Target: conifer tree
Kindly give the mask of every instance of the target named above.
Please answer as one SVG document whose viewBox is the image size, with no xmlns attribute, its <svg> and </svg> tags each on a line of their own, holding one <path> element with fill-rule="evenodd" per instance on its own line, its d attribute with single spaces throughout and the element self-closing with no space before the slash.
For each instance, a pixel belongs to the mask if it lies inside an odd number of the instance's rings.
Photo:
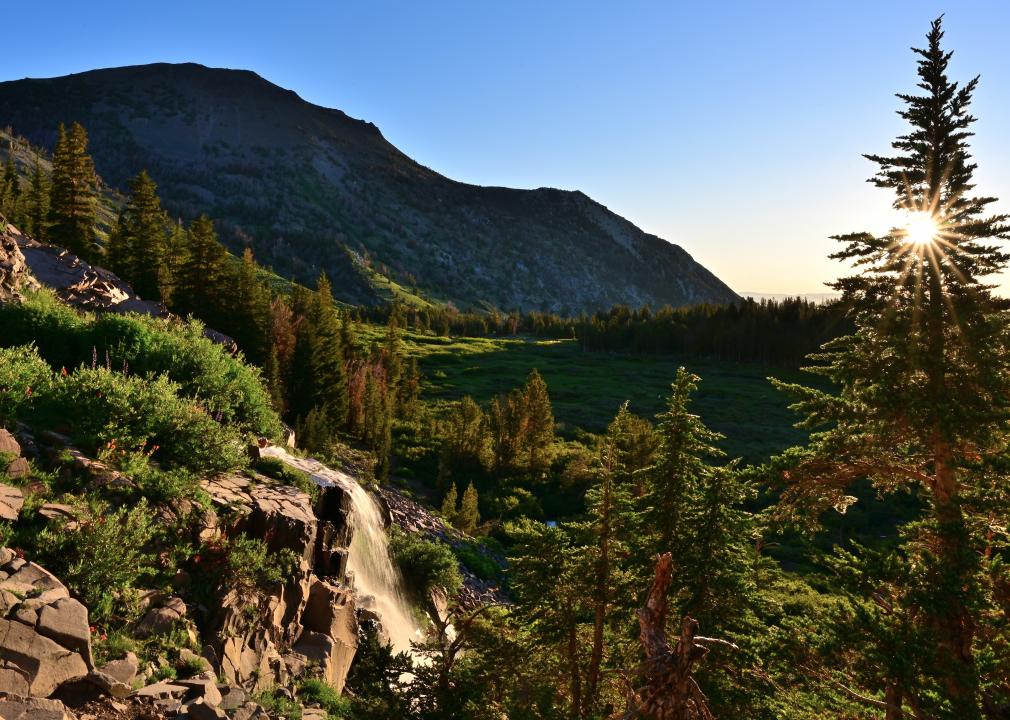
<svg viewBox="0 0 1010 720">
<path fill-rule="evenodd" d="M 315 388 L 313 394 L 315 405 L 326 412 L 333 427 L 343 427 L 347 420 L 348 385 L 340 321 L 334 302 L 331 285 L 325 274 L 320 274 L 307 320 L 312 327 L 312 363 Z M 371 410 L 375 413 L 380 402 L 376 401 Z M 371 419 L 377 422 L 378 414 L 372 414 Z M 376 386 L 375 391 L 381 394 L 383 389 Z M 382 434 L 381 429 L 377 429 L 376 438 Z"/>
<path fill-rule="evenodd" d="M 691 397 L 700 378 L 679 367 L 671 392 L 666 411 L 657 416 L 658 424 L 656 430 L 659 440 L 656 463 L 648 470 L 649 506 L 646 519 L 651 530 L 656 535 L 656 545 L 651 552 L 672 552 L 677 564 L 681 547 L 687 540 L 687 516 L 697 499 L 697 493 L 706 473 L 712 471 L 707 459 L 722 457 L 722 452 L 713 445 L 722 439 L 721 435 L 708 429 L 699 417 L 689 412 Z"/>
<path fill-rule="evenodd" d="M 843 681 L 860 694 L 886 703 L 889 717 L 999 717 L 1010 698 L 997 657 L 1006 657 L 1000 597 L 1010 578 L 1004 528 L 1010 502 L 1004 482 L 1010 388 L 1010 327 L 1005 302 L 994 297 L 984 279 L 1006 267 L 1009 256 L 995 244 L 1009 235 L 1008 216 L 991 213 L 994 198 L 974 193 L 969 106 L 979 78 L 960 86 L 946 75 L 951 54 L 941 49 L 941 20 L 935 20 L 918 55 L 918 94 L 899 94 L 908 131 L 892 143 L 894 154 L 866 156 L 879 167 L 873 183 L 894 193 L 893 207 L 912 221 L 880 237 L 865 232 L 838 236 L 844 247 L 832 257 L 855 261 L 863 272 L 835 282 L 857 326 L 853 334 L 827 344 L 815 367 L 840 389 L 835 393 L 789 385 L 810 427 L 823 427 L 807 448 L 793 451 L 775 461 L 786 486 L 780 513 L 803 521 L 832 506 L 843 509 L 855 500 L 846 492 L 854 481 L 867 477 L 880 493 L 917 492 L 924 503 L 921 519 L 900 529 L 900 548 L 885 554 L 857 550 L 841 557 L 856 615 L 848 616 L 848 627 L 864 627 L 851 651 L 855 659 Z M 913 648 L 914 658 L 894 655 L 895 647 Z"/>
<path fill-rule="evenodd" d="M 486 416 L 478 404 L 470 396 L 466 396 L 451 407 L 442 426 L 438 476 L 440 488 L 450 483 L 455 484 L 453 478 L 457 475 L 471 475 L 481 471 L 487 455 L 487 440 Z"/>
<path fill-rule="evenodd" d="M 3 179 L 0 188 L 0 208 L 8 221 L 17 225 L 21 225 L 21 191 L 20 180 L 15 160 L 15 152 L 13 140 L 9 140 Z"/>
<path fill-rule="evenodd" d="M 550 452 L 554 441 L 554 420 L 553 411 L 546 384 L 537 370 L 533 369 L 529 375 L 523 392 L 526 418 L 526 430 L 524 439 L 527 458 L 527 467 L 532 475 L 541 476 L 549 466 L 551 458 Z"/>
<path fill-rule="evenodd" d="M 231 320 L 227 326 L 229 331 L 245 354 L 254 364 L 263 365 L 269 354 L 268 342 L 270 333 L 271 301 L 269 290 L 259 277 L 259 270 L 250 248 L 246 248 L 233 280 L 231 296 L 234 310 Z"/>
<path fill-rule="evenodd" d="M 186 230 L 181 220 L 172 223 L 167 238 L 165 247 L 164 270 L 161 276 L 161 291 L 162 301 L 170 307 L 174 306 L 176 296 L 182 270 L 188 260 L 189 252 L 189 238 Z"/>
<path fill-rule="evenodd" d="M 264 374 L 275 409 L 284 416 L 289 409 L 288 394 L 288 385 L 296 341 L 296 332 L 295 319 L 290 306 L 284 296 L 277 296 L 270 305 L 270 329 L 269 346 L 270 350 L 265 368 Z"/>
<path fill-rule="evenodd" d="M 456 518 L 456 526 L 462 531 L 466 533 L 471 534 L 475 532 L 480 523 L 480 518 L 478 506 L 478 496 L 477 491 L 472 481 L 468 485 L 464 493 L 460 502 L 460 508 Z"/>
<path fill-rule="evenodd" d="M 446 523 L 454 526 L 458 510 L 458 496 L 455 482 L 450 482 L 448 491 L 446 492 L 441 505 L 441 514 Z"/>
<path fill-rule="evenodd" d="M 213 327 L 224 313 L 225 304 L 224 299 L 227 295 L 226 280 L 228 276 L 228 252 L 219 241 L 212 221 L 205 215 L 201 215 L 189 225 L 186 258 L 179 271 L 175 286 L 174 309 L 181 314 L 193 314 Z"/>
<path fill-rule="evenodd" d="M 146 299 L 159 300 L 163 298 L 162 288 L 171 285 L 167 273 L 167 241 L 168 219 L 160 203 L 155 184 L 145 170 L 130 181 L 129 201 L 120 215 L 116 231 L 110 238 L 108 251 L 113 270 L 129 280 L 137 294 Z"/>
<path fill-rule="evenodd" d="M 50 185 L 49 178 L 43 169 L 37 152 L 34 158 L 28 191 L 25 200 L 25 211 L 26 231 L 39 242 L 48 242 L 48 224 Z"/>
<path fill-rule="evenodd" d="M 86 258 L 91 256 L 94 250 L 97 215 L 97 180 L 92 159 L 87 153 L 88 137 L 83 127 L 75 122 L 68 133 L 63 124 L 60 125 L 53 157 L 53 168 L 49 214 L 51 225 L 49 232 L 50 241 Z"/>
</svg>

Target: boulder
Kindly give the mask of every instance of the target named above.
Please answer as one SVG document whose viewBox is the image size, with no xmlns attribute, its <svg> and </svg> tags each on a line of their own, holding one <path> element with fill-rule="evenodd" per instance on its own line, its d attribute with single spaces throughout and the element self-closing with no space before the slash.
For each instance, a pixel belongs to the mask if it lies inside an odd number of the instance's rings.
<svg viewBox="0 0 1010 720">
<path fill-rule="evenodd" d="M 93 685 L 106 695 L 116 698 L 125 698 L 131 695 L 133 691 L 131 686 L 101 671 L 93 671 L 86 677 L 86 681 Z"/>
<path fill-rule="evenodd" d="M 132 652 L 128 652 L 124 658 L 110 661 L 100 669 L 102 673 L 126 685 L 131 685 L 136 677 L 139 667 L 139 662 L 137 656 Z"/>
<path fill-rule="evenodd" d="M 70 597 L 66 588 L 50 573 L 34 563 L 26 562 L 6 547 L 0 552 L 0 601 L 0 663 L 0 691 L 13 695 L 47 697 L 63 684 L 85 678 L 92 667 L 89 627 L 86 608 Z"/>
<path fill-rule="evenodd" d="M 22 451 L 20 443 L 15 438 L 7 429 L 0 428 L 0 453 L 8 454 L 17 457 L 21 455 Z"/>
<path fill-rule="evenodd" d="M 174 596 L 169 598 L 160 606 L 149 609 L 140 622 L 136 630 L 136 636 L 143 638 L 168 632 L 186 615 L 186 607 L 181 598 Z"/>
<path fill-rule="evenodd" d="M 243 689 L 239 687 L 227 685 L 219 685 L 218 688 L 222 698 L 218 706 L 227 711 L 236 710 L 245 705 L 248 700 L 248 693 Z"/>
<path fill-rule="evenodd" d="M 8 463 L 6 470 L 6 475 L 9 479 L 16 480 L 27 478 L 31 475 L 31 468 L 29 462 L 23 457 L 19 457 Z"/>
<path fill-rule="evenodd" d="M 17 521 L 24 503 L 24 497 L 22 491 L 18 488 L 8 485 L 0 484 L 0 520 L 15 522 Z"/>
<path fill-rule="evenodd" d="M 141 700 L 149 700 L 147 701 L 181 699 L 189 692 L 187 688 L 172 682 L 162 681 L 141 688 L 132 693 L 131 697 Z"/>
<path fill-rule="evenodd" d="M 0 719 L 5 720 L 73 720 L 73 716 L 61 702 L 57 700 L 38 698 L 19 698 L 9 697 L 0 699 Z"/>
<path fill-rule="evenodd" d="M 202 698 L 197 699 L 187 703 L 183 707 L 187 715 L 194 720 L 227 720 L 227 715 L 223 710 Z"/>
</svg>

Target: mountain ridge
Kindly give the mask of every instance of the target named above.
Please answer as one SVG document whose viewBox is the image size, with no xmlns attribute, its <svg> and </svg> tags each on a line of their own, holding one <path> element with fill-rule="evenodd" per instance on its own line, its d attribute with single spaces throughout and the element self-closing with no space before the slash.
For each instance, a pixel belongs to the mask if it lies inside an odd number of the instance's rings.
<svg viewBox="0 0 1010 720">
<path fill-rule="evenodd" d="M 390 143 L 375 124 L 309 102 L 248 70 L 210 68 L 196 63 L 160 63 L 89 71 L 51 78 L 0 82 L 0 104 L 14 129 L 35 143 L 52 148 L 57 122 L 80 121 L 89 131 L 98 170 L 110 184 L 119 187 L 145 167 L 159 184 L 165 205 L 175 216 L 190 217 L 204 211 L 222 223 L 222 239 L 234 249 L 247 246 L 282 274 L 310 283 L 321 269 L 331 276 L 340 299 L 369 304 L 377 301 L 361 265 L 432 298 L 461 306 L 570 312 L 600 309 L 617 304 L 657 306 L 732 302 L 738 296 L 682 248 L 644 231 L 578 190 L 524 189 L 463 184 L 417 162 Z"/>
</svg>

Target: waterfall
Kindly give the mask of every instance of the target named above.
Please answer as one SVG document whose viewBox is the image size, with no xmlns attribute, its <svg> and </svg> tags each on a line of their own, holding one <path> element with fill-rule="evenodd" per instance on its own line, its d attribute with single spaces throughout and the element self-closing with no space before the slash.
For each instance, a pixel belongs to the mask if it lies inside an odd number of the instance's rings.
<svg viewBox="0 0 1010 720">
<path fill-rule="evenodd" d="M 410 651 L 412 640 L 420 640 L 421 634 L 406 595 L 402 576 L 392 561 L 381 512 L 376 500 L 350 476 L 312 459 L 293 456 L 281 447 L 271 445 L 261 449 L 262 455 L 277 458 L 286 464 L 309 473 L 317 484 L 324 486 L 338 485 L 351 496 L 353 533 L 348 555 L 347 568 L 353 579 L 359 607 L 367 608 L 377 614 L 395 652 Z"/>
</svg>

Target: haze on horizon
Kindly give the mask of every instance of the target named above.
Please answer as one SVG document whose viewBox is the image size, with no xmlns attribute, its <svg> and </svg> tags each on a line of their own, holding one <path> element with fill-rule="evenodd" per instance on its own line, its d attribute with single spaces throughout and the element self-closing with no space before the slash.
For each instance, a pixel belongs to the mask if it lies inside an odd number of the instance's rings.
<svg viewBox="0 0 1010 720">
<path fill-rule="evenodd" d="M 454 179 L 484 185 L 579 189 L 649 232 L 678 244 L 737 291 L 771 294 L 821 294 L 843 268 L 826 256 L 835 249 L 831 234 L 862 230 L 883 232 L 898 220 L 889 194 L 864 182 L 873 169 L 860 153 L 883 152 L 902 129 L 895 92 L 913 90 L 916 68 L 908 46 L 921 46 L 930 20 L 945 12 L 946 46 L 954 51 L 952 78 L 962 82 L 982 74 L 973 109 L 979 119 L 973 144 L 980 192 L 1002 198 L 996 209 L 1010 209 L 1010 147 L 1004 131 L 1010 121 L 1010 67 L 1006 63 L 1002 30 L 1010 19 L 1010 7 L 998 2 L 776 3 L 728 2 L 700 7 L 684 3 L 652 1 L 619 6 L 600 1 L 518 2 L 485 7 L 456 1 L 422 6 L 407 2 L 329 3 L 317 0 L 279 5 L 260 1 L 200 3 L 187 0 L 163 8 L 100 0 L 83 5 L 56 1 L 40 25 L 36 9 L 22 4 L 7 8 L 3 80 L 55 76 L 97 68 L 157 62 L 198 62 L 210 66 L 249 69 L 311 101 L 375 123 L 392 143 L 418 161 Z M 1001 290 L 1010 295 L 1010 276 L 1002 276 Z"/>
</svg>

